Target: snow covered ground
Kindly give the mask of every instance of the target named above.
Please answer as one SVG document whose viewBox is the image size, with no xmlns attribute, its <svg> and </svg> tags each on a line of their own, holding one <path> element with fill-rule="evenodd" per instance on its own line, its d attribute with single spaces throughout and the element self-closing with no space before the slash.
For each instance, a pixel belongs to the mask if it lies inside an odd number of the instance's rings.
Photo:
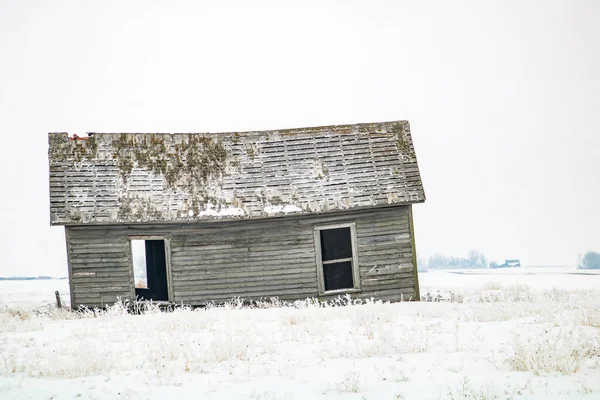
<svg viewBox="0 0 600 400">
<path fill-rule="evenodd" d="M 476 270 L 421 272 L 421 295 L 444 301 L 388 304 L 371 303 L 321 308 L 312 301 L 298 302 L 292 307 L 264 304 L 261 308 L 247 309 L 233 302 L 225 307 L 161 313 L 151 309 L 144 315 L 128 315 L 124 309 L 116 306 L 101 315 L 69 313 L 42 306 L 54 303 L 54 290 L 59 290 L 68 303 L 68 284 L 67 280 L 0 282 L 0 399 L 162 399 L 166 398 L 231 399 L 549 399 L 599 399 L 600 391 L 600 275 L 578 275 L 576 270 L 523 268 L 508 270 Z"/>
<path fill-rule="evenodd" d="M 55 304 L 55 291 L 59 291 L 61 297 L 61 301 L 66 305 L 70 305 L 69 288 L 69 284 L 68 279 L 50 279 L 48 280 L 31 280 L 11 281 L 13 280 L 0 281 L 0 308 L 13 307 L 30 310 L 50 304 Z"/>
</svg>

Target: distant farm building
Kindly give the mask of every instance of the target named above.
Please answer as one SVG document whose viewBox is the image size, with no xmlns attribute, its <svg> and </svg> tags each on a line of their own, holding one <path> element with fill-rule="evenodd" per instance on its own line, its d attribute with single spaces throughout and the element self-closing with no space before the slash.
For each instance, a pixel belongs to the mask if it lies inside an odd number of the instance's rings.
<svg viewBox="0 0 600 400">
<path fill-rule="evenodd" d="M 83 138 L 57 133 L 49 133 L 50 195 L 51 226 L 65 226 L 72 307 L 102 307 L 120 298 L 140 298 L 196 305 L 222 301 L 238 296 L 248 300 L 275 296 L 290 300 L 311 297 L 326 299 L 349 292 L 353 297 L 393 300 L 419 298 L 412 205 L 426 201 L 407 120 L 394 122 L 233 133 L 164 134 L 144 133 L 99 133 Z"/>
</svg>

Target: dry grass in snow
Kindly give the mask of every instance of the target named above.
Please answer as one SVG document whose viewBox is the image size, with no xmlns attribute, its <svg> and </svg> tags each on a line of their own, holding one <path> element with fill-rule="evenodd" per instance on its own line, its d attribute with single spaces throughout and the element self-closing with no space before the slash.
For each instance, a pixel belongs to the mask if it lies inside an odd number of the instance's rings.
<svg viewBox="0 0 600 400">
<path fill-rule="evenodd" d="M 525 285 L 507 285 L 492 283 L 428 296 L 446 301 L 411 303 L 356 302 L 343 297 L 329 306 L 310 300 L 286 304 L 273 299 L 249 309 L 236 300 L 219 307 L 193 310 L 183 307 L 166 314 L 148 306 L 142 315 L 131 315 L 121 304 L 100 312 L 86 311 L 77 313 L 49 308 L 36 311 L 21 310 L 14 306 L 0 309 L 0 398 L 25 399 L 117 398 L 122 399 L 182 397 L 193 398 L 307 399 L 312 398 L 384 399 L 501 399 L 598 398 L 600 394 L 600 292 L 596 290 L 568 289 L 534 290 Z"/>
</svg>

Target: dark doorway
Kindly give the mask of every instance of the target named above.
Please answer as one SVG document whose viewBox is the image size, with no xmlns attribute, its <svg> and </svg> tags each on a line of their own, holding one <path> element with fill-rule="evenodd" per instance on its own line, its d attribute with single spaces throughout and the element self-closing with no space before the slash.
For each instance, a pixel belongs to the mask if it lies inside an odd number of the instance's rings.
<svg viewBox="0 0 600 400">
<path fill-rule="evenodd" d="M 137 299 L 160 301 L 168 301 L 168 291 L 165 240 L 131 240 L 132 255 L 134 270 L 135 292 Z"/>
</svg>

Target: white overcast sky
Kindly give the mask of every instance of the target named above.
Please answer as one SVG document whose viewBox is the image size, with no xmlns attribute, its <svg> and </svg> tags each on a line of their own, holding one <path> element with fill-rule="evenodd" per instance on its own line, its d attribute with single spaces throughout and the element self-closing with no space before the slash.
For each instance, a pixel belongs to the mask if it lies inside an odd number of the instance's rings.
<svg viewBox="0 0 600 400">
<path fill-rule="evenodd" d="M 415 207 L 418 252 L 424 257 L 436 252 L 459 256 L 477 247 L 491 259 L 520 258 L 527 265 L 574 265 L 578 253 L 591 249 L 600 250 L 600 1 L 322 1 L 274 2 L 252 1 L 48 1 L 0 0 L 0 224 L 1 275 L 67 275 L 63 227 L 49 227 L 47 132 L 194 132 L 252 130 L 409 119 L 428 202 Z"/>
</svg>

